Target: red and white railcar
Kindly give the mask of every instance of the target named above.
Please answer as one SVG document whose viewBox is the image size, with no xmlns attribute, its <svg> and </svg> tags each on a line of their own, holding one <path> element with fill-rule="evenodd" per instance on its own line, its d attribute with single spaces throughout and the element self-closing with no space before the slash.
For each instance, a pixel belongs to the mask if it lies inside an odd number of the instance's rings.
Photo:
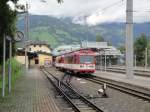
<svg viewBox="0 0 150 112">
<path fill-rule="evenodd" d="M 75 51 L 61 55 L 56 57 L 55 66 L 58 68 L 74 73 L 87 74 L 91 74 L 95 72 L 95 53 L 91 50 L 86 50 L 82 49 L 82 50 Z"/>
</svg>

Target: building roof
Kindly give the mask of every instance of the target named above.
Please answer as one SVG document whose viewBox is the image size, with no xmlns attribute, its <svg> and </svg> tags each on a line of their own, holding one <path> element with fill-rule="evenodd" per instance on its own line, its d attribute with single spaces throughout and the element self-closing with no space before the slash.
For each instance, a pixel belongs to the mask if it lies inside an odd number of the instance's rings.
<svg viewBox="0 0 150 112">
<path fill-rule="evenodd" d="M 38 55 L 39 54 L 51 55 L 53 54 L 41 51 L 34 52 L 32 51 L 27 51 L 28 54 L 34 54 Z M 24 53 L 25 55 L 25 49 L 23 48 L 17 48 L 17 52 L 20 53 Z"/>
<path fill-rule="evenodd" d="M 43 45 L 47 46 L 50 50 L 52 50 L 51 46 L 45 41 L 35 40 L 37 41 L 27 41 L 27 46 L 34 45 Z"/>
<path fill-rule="evenodd" d="M 49 45 L 44 41 L 31 41 L 30 40 L 29 45 Z"/>
<path fill-rule="evenodd" d="M 46 45 L 50 47 L 50 45 L 45 41 L 41 41 L 37 40 L 35 41 L 29 41 L 28 40 L 27 45 Z"/>
</svg>

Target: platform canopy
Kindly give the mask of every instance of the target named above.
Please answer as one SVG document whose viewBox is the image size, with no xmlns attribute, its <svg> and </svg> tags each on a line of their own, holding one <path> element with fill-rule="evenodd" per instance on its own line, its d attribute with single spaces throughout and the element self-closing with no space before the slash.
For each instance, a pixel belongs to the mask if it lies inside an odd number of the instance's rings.
<svg viewBox="0 0 150 112">
<path fill-rule="evenodd" d="M 83 49 L 93 49 L 91 50 L 95 51 L 96 55 L 110 55 L 117 56 L 122 55 L 120 51 L 120 49 L 119 51 L 116 47 L 112 46 L 109 46 L 107 42 L 93 42 L 89 41 L 91 42 L 86 41 L 82 41 L 81 44 L 71 45 L 66 45 L 58 46 L 58 47 L 54 49 L 52 54 L 55 56 L 63 54 L 69 52 L 76 50 Z"/>
</svg>

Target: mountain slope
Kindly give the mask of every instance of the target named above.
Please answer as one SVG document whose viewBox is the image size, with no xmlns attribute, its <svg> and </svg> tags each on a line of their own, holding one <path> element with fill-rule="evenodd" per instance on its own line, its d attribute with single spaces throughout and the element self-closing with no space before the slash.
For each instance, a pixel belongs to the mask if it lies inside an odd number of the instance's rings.
<svg viewBox="0 0 150 112">
<path fill-rule="evenodd" d="M 124 42 L 125 32 L 124 34 L 125 28 L 125 24 L 123 23 L 106 23 L 95 26 L 93 26 L 81 25 L 72 23 L 71 18 L 62 18 L 60 19 L 52 17 L 46 16 L 44 16 L 30 15 L 30 39 L 33 40 L 39 39 L 40 40 L 44 40 L 46 41 L 54 47 L 55 47 L 62 44 L 71 44 L 80 43 L 81 40 L 84 40 L 95 41 L 96 34 L 99 33 L 103 36 L 105 40 L 117 46 L 123 44 Z M 144 33 L 149 36 L 150 36 L 150 23 L 142 23 L 140 24 L 135 24 L 134 28 L 135 30 L 134 32 L 135 36 L 136 38 L 139 34 Z M 18 29 L 22 30 L 23 32 L 24 28 L 24 18 L 22 17 L 21 16 L 18 20 Z"/>
</svg>

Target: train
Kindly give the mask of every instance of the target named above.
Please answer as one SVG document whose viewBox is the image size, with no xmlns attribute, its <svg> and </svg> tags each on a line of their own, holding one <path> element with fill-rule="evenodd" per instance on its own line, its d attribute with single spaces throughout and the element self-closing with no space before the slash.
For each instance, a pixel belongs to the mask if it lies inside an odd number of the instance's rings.
<svg viewBox="0 0 150 112">
<path fill-rule="evenodd" d="M 91 51 L 93 50 L 87 49 L 79 49 L 81 50 L 74 51 L 67 53 L 57 56 L 55 60 L 55 64 L 56 68 L 67 71 L 68 72 L 76 74 L 93 74 L 95 71 L 95 63 L 96 65 L 95 58 L 95 52 Z"/>
</svg>

